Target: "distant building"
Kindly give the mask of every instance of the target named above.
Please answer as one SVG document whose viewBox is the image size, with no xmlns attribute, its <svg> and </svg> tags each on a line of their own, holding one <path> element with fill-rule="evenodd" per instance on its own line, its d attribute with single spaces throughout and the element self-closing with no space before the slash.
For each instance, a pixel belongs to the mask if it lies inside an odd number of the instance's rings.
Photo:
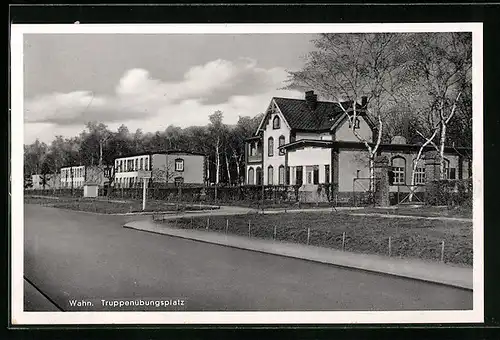
<svg viewBox="0 0 500 340">
<path fill-rule="evenodd" d="M 60 179 L 60 175 L 58 174 L 46 174 L 45 177 L 45 187 L 43 181 L 44 176 L 41 174 L 34 174 L 36 175 L 31 175 L 31 184 L 30 189 L 57 189 L 61 187 Z"/>
<path fill-rule="evenodd" d="M 38 174 L 33 174 L 35 175 L 31 175 L 31 184 L 32 184 L 31 188 L 34 189 L 41 189 L 43 188 L 43 184 L 42 175 Z"/>
<path fill-rule="evenodd" d="M 114 186 L 120 188 L 141 187 L 143 182 L 142 178 L 145 176 L 151 177 L 152 182 L 160 185 L 179 184 L 203 184 L 205 180 L 205 154 L 179 150 L 173 150 L 171 151 L 159 152 L 126 156 L 115 159 L 115 164 Z"/>
<path fill-rule="evenodd" d="M 336 183 L 339 192 L 366 191 L 368 183 L 362 181 L 369 178 L 369 166 L 367 148 L 353 133 L 351 123 L 336 102 L 318 101 L 313 91 L 307 91 L 304 99 L 272 98 L 263 118 L 254 135 L 246 141 L 246 185 L 300 185 L 303 190 L 316 191 L 319 184 Z M 406 144 L 405 138 L 397 137 L 389 144 L 381 144 L 377 154 L 387 156 L 394 175 L 394 182 L 389 191 L 407 191 L 411 181 L 412 164 L 421 145 Z M 463 154 L 471 154 L 471 149 L 445 147 L 445 177 L 449 179 L 465 179 L 470 177 L 470 160 Z M 358 134 L 373 144 L 376 138 L 375 125 L 365 113 L 366 97 L 361 104 L 357 103 L 357 114 L 354 128 Z M 416 173 L 416 185 L 425 185 L 425 168 L 423 159 L 419 161 Z M 352 102 L 343 102 L 343 107 L 348 108 L 352 107 Z M 426 150 L 433 149 L 429 146 Z"/>
<path fill-rule="evenodd" d="M 106 175 L 106 170 L 104 167 L 94 166 L 90 166 L 78 165 L 80 166 L 65 167 L 61 168 L 60 174 L 60 178 L 61 188 L 83 188 L 86 182 L 98 184 L 100 186 L 105 185 L 107 180 Z"/>
</svg>

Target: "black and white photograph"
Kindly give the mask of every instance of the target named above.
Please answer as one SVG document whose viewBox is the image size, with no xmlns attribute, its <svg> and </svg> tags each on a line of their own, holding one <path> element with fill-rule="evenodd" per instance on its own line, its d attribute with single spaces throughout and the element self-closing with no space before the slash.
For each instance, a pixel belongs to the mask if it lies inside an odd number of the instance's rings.
<svg viewBox="0 0 500 340">
<path fill-rule="evenodd" d="M 64 25 L 12 25 L 12 236 L 12 316 L 15 324 L 69 324 L 366 323 L 462 323 L 483 321 L 482 25 L 478 23 L 434 24 L 371 24 L 97 25 L 76 23 Z"/>
</svg>

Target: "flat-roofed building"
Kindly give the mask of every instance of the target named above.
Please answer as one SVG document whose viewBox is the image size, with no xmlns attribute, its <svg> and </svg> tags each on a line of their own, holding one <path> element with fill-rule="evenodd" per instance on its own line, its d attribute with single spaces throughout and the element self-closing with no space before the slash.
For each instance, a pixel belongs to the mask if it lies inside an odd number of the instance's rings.
<svg viewBox="0 0 500 340">
<path fill-rule="evenodd" d="M 172 151 L 156 152 L 132 155 L 116 158 L 114 164 L 115 168 L 114 183 L 115 187 L 120 188 L 141 187 L 143 182 L 142 178 L 146 176 L 151 178 L 152 182 L 159 185 L 180 184 L 203 184 L 205 180 L 205 154 L 180 150 L 170 150 Z"/>
</svg>

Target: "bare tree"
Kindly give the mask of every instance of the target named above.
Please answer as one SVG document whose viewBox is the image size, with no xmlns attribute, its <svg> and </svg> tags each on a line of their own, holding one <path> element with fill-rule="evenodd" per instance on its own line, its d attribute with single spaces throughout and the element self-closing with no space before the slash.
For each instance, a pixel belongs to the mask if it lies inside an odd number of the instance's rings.
<svg viewBox="0 0 500 340">
<path fill-rule="evenodd" d="M 168 164 L 164 164 L 163 166 L 152 169 L 151 172 L 152 183 L 160 186 L 164 186 L 166 187 L 171 182 L 175 175 L 175 173 Z"/>
<path fill-rule="evenodd" d="M 445 179 L 444 166 L 444 151 L 447 138 L 447 130 L 456 112 L 457 106 L 463 93 L 471 85 L 472 53 L 472 35 L 467 32 L 449 32 L 447 33 L 419 33 L 411 35 L 402 47 L 411 58 L 405 65 L 405 78 L 412 83 L 420 92 L 419 99 L 427 108 L 438 130 L 437 135 L 439 136 L 440 178 Z"/>
</svg>

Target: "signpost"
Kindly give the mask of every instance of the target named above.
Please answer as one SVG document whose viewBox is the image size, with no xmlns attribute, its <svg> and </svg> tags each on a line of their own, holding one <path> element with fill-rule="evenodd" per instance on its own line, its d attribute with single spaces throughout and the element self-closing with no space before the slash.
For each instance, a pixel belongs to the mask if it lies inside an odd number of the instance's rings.
<svg viewBox="0 0 500 340">
<path fill-rule="evenodd" d="M 143 179 L 143 193 L 142 210 L 144 211 L 146 207 L 147 193 L 148 180 L 151 178 L 151 173 L 152 172 L 143 170 L 138 172 L 138 177 Z"/>
</svg>

